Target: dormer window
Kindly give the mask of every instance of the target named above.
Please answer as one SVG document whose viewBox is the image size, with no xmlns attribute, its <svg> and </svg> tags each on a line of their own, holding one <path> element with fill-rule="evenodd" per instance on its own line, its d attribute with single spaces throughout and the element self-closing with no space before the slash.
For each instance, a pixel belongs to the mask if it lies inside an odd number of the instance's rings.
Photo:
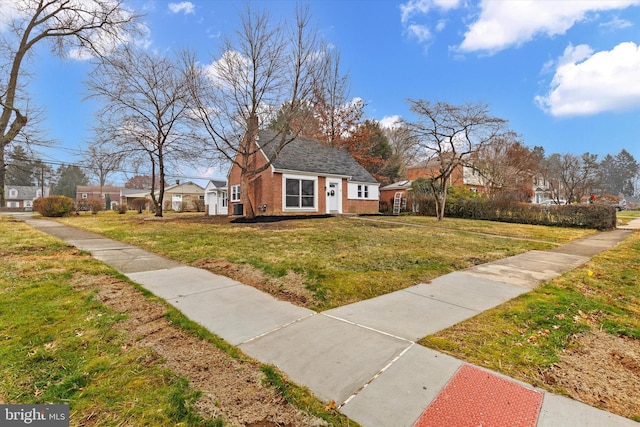
<svg viewBox="0 0 640 427">
<path fill-rule="evenodd" d="M 12 198 L 16 198 L 18 195 L 18 191 L 16 189 L 12 188 L 9 191 L 9 197 Z"/>
</svg>

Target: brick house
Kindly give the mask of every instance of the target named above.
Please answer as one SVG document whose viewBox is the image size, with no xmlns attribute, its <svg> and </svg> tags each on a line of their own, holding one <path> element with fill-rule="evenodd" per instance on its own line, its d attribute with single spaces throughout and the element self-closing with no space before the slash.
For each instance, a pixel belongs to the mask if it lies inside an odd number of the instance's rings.
<svg viewBox="0 0 640 427">
<path fill-rule="evenodd" d="M 259 149 L 251 161 L 255 170 L 271 161 L 271 165 L 252 179 L 248 194 L 257 215 L 339 214 L 366 214 L 379 213 L 379 183 L 345 150 L 326 146 L 318 141 L 300 137 L 295 138 L 278 152 L 274 144 L 270 144 L 277 136 L 271 131 L 261 130 L 252 143 Z M 229 213 L 233 215 L 243 215 L 244 209 L 241 200 L 241 191 L 248 191 L 241 186 L 241 168 L 234 162 L 228 174 Z"/>
<path fill-rule="evenodd" d="M 107 186 L 92 185 L 88 186 L 76 186 L 76 206 L 81 209 L 85 206 L 88 206 L 89 199 L 96 199 L 103 200 L 105 204 L 104 209 L 113 209 L 120 203 L 122 187 L 112 186 Z M 106 205 L 108 199 L 109 203 L 109 206 Z"/>
</svg>

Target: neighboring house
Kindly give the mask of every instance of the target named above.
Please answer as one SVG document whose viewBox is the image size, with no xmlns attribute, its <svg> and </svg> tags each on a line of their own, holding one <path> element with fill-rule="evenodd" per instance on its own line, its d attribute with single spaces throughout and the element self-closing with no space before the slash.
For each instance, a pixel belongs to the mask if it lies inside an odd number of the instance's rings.
<svg viewBox="0 0 640 427">
<path fill-rule="evenodd" d="M 7 208 L 17 209 L 32 210 L 33 206 L 33 201 L 38 198 L 43 196 L 41 187 L 31 186 L 16 186 L 8 185 L 4 187 L 5 200 Z M 44 186 L 44 197 L 49 197 L 49 188 Z"/>
<path fill-rule="evenodd" d="M 482 193 L 484 190 L 484 182 L 479 172 L 474 168 L 467 166 L 458 165 L 453 170 L 449 178 L 449 186 L 463 186 L 474 192 Z M 428 178 L 436 174 L 440 164 L 434 160 L 408 168 L 407 173 L 407 178 L 411 181 L 421 178 Z"/>
<path fill-rule="evenodd" d="M 380 210 L 383 212 L 395 212 L 404 211 L 406 208 L 408 193 L 411 190 L 412 180 L 402 180 L 404 181 L 399 181 L 380 188 Z M 396 211 L 392 211 L 395 207 Z"/>
<path fill-rule="evenodd" d="M 205 212 L 209 215 L 228 215 L 228 192 L 226 182 L 217 180 L 210 180 L 205 188 L 204 193 Z"/>
<path fill-rule="evenodd" d="M 100 186 L 97 185 L 93 186 L 76 186 L 76 203 L 79 208 L 81 208 L 87 204 L 89 199 L 100 199 L 105 201 L 105 206 L 103 207 L 110 209 L 114 209 L 120 201 L 120 193 L 123 188 L 115 186 Z M 109 202 L 109 206 L 106 206 L 107 199 Z"/>
<path fill-rule="evenodd" d="M 150 203 L 152 203 L 150 196 L 150 189 L 135 189 L 123 188 L 120 192 L 120 204 L 126 205 L 130 209 L 136 209 L 139 207 L 134 205 L 133 201 L 137 199 L 148 199 L 147 206 L 143 209 L 148 209 Z"/>
<path fill-rule="evenodd" d="M 379 183 L 345 150 L 325 146 L 319 141 L 299 137 L 288 143 L 276 156 L 275 147 L 265 144 L 261 145 L 261 141 L 272 141 L 275 135 L 266 129 L 258 132 L 254 142 L 260 149 L 252 161 L 256 168 L 271 161 L 271 165 L 253 179 L 249 195 L 257 215 L 333 214 L 370 214 L 379 212 Z M 240 186 L 241 170 L 234 162 L 228 176 L 228 185 L 230 212 L 234 215 L 243 215 L 241 193 L 246 190 Z"/>
<path fill-rule="evenodd" d="M 164 192 L 164 210 L 171 210 L 180 212 L 199 211 L 204 211 L 204 189 L 200 186 L 190 181 L 185 183 L 180 183 L 180 181 L 176 181 L 176 183 L 165 187 Z M 156 197 L 159 197 L 159 190 L 155 190 Z"/>
<path fill-rule="evenodd" d="M 552 187 L 548 180 L 546 180 L 542 175 L 538 174 L 533 176 L 532 180 L 533 188 L 533 196 L 532 203 L 538 204 L 542 204 L 544 202 L 551 201 L 555 200 Z"/>
</svg>

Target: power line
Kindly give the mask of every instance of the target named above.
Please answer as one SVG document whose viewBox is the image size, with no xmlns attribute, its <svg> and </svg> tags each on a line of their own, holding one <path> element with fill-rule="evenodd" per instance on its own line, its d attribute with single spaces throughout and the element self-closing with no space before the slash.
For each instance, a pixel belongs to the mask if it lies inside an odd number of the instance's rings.
<svg viewBox="0 0 640 427">
<path fill-rule="evenodd" d="M 49 161 L 39 160 L 37 161 L 41 164 L 52 166 L 74 166 L 82 169 L 89 170 L 93 169 L 88 167 L 77 163 L 69 162 L 65 162 L 58 160 L 54 159 L 53 161 Z M 195 176 L 176 173 L 169 173 L 164 176 L 170 178 L 186 179 L 209 180 L 213 178 L 212 176 Z M 133 171 L 122 169 L 115 169 L 111 171 L 114 173 L 121 173 L 127 175 L 141 175 L 139 171 Z M 19 165 L 15 163 L 8 163 L 4 166 L 13 166 L 19 168 L 25 165 Z M 37 164 L 33 166 L 37 169 Z M 26 171 L 24 168 L 20 170 Z"/>
</svg>

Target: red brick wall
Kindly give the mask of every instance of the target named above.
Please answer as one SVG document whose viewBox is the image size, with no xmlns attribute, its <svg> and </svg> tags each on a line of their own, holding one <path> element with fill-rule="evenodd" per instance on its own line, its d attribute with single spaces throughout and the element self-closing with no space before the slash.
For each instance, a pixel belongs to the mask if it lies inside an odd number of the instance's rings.
<svg viewBox="0 0 640 427">
<path fill-rule="evenodd" d="M 412 181 L 419 178 L 428 178 L 435 174 L 439 173 L 436 166 L 432 168 L 426 167 L 415 167 L 407 170 L 407 179 Z M 458 165 L 453 171 L 450 177 L 450 185 L 464 185 L 463 167 Z"/>
</svg>

